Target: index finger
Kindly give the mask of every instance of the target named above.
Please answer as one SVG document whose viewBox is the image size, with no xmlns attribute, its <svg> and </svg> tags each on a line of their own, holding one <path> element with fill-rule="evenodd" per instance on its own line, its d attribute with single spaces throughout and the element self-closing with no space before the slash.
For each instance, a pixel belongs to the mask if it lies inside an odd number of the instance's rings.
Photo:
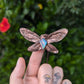
<svg viewBox="0 0 84 84">
<path fill-rule="evenodd" d="M 25 75 L 28 76 L 36 76 L 40 65 L 41 61 L 44 51 L 45 50 L 41 50 L 39 51 L 33 52 L 30 58 L 29 63 L 27 67 L 27 70 Z"/>
</svg>

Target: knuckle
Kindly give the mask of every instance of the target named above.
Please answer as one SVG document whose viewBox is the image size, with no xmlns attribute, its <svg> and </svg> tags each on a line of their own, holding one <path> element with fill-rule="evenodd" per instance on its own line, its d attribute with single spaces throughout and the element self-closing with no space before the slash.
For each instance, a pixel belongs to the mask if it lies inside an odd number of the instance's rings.
<svg viewBox="0 0 84 84">
<path fill-rule="evenodd" d="M 14 78 L 13 77 L 12 73 L 11 72 L 10 79 Z"/>
<path fill-rule="evenodd" d="M 14 77 L 14 73 L 12 72 L 10 76 L 10 79 L 13 79 Z"/>
</svg>

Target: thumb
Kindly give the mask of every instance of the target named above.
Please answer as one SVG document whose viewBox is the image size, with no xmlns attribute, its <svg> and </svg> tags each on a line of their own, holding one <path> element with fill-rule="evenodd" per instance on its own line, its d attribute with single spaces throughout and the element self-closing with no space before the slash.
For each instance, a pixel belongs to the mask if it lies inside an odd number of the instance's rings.
<svg viewBox="0 0 84 84">
<path fill-rule="evenodd" d="M 23 84 L 23 79 L 22 79 L 24 75 L 26 65 L 25 64 L 25 60 L 21 57 L 20 57 L 17 62 L 16 66 L 11 74 L 10 79 L 10 84 Z"/>
</svg>

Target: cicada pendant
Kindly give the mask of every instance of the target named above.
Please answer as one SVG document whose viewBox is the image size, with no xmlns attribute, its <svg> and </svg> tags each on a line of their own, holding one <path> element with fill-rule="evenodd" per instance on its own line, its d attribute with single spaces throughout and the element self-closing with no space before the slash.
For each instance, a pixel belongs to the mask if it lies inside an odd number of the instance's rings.
<svg viewBox="0 0 84 84">
<path fill-rule="evenodd" d="M 24 28 L 20 28 L 20 31 L 22 35 L 23 35 L 25 39 L 35 43 L 36 44 L 34 44 L 28 48 L 28 51 L 36 51 L 45 49 L 49 52 L 58 53 L 58 49 L 51 44 L 50 43 L 62 41 L 61 40 L 67 35 L 68 31 L 66 28 L 60 29 L 50 34 L 43 34 L 40 36 L 39 36 L 35 33 L 31 31 L 28 29 Z"/>
</svg>

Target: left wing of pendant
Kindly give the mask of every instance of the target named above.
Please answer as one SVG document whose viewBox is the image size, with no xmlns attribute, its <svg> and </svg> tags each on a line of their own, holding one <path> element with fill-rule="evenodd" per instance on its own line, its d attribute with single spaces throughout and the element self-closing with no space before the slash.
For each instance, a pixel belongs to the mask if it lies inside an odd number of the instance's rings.
<svg viewBox="0 0 84 84">
<path fill-rule="evenodd" d="M 41 46 L 39 42 L 36 43 L 32 45 L 28 48 L 28 51 L 37 51 L 42 49 Z"/>
<path fill-rule="evenodd" d="M 57 47 L 56 49 L 52 44 L 47 44 L 46 49 L 47 51 L 55 53 L 55 54 L 58 53 Z"/>
<path fill-rule="evenodd" d="M 20 32 L 24 37 L 26 39 L 32 42 L 37 42 L 41 39 L 40 38 L 37 34 L 33 32 L 28 29 L 24 28 L 20 28 Z"/>
</svg>

